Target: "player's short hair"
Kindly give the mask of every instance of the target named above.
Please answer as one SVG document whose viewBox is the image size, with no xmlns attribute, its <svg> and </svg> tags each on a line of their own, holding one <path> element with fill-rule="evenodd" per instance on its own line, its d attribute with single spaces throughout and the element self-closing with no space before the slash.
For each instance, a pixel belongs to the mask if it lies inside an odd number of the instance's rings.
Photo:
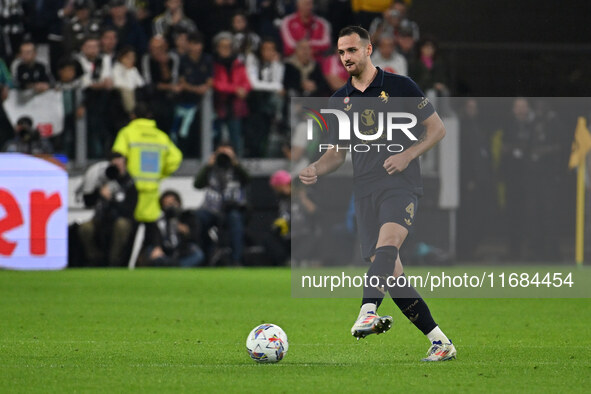
<svg viewBox="0 0 591 394">
<path fill-rule="evenodd" d="M 368 31 L 362 27 L 360 26 L 347 26 L 340 30 L 338 37 L 339 38 L 346 36 L 348 36 L 354 34 L 358 34 L 362 40 L 370 41 L 370 36 Z"/>
</svg>

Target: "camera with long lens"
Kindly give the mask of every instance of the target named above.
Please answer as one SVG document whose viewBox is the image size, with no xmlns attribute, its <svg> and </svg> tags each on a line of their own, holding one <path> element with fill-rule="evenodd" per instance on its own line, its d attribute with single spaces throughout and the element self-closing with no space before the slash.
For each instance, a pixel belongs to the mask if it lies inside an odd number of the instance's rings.
<svg viewBox="0 0 591 394">
<path fill-rule="evenodd" d="M 42 137 L 37 129 L 33 127 L 33 122 L 31 118 L 27 116 L 22 116 L 24 117 L 19 118 L 17 122 L 17 127 L 19 131 L 20 138 L 25 142 L 30 142 L 37 141 Z"/>
<path fill-rule="evenodd" d="M 215 161 L 215 165 L 220 168 L 224 169 L 228 169 L 232 166 L 232 162 L 231 157 L 224 153 L 218 153 L 216 156 Z"/>
</svg>

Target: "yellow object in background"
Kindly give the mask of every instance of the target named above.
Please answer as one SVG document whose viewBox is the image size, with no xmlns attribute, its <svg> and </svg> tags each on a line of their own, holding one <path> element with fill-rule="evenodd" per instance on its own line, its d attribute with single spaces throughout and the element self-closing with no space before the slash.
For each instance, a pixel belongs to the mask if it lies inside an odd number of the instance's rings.
<svg viewBox="0 0 591 394">
<path fill-rule="evenodd" d="M 580 166 L 580 165 L 584 160 L 586 155 L 591 149 L 591 135 L 587 127 L 587 123 L 585 117 L 579 117 L 575 133 L 574 141 L 573 141 L 571 154 L 569 162 L 569 168 L 573 169 Z"/>
<path fill-rule="evenodd" d="M 279 232 L 281 236 L 285 236 L 288 234 L 289 230 L 289 225 L 286 219 L 282 218 L 277 218 L 273 223 L 273 227 L 280 230 L 279 231 Z"/>
<path fill-rule="evenodd" d="M 569 162 L 569 168 L 578 168 L 577 173 L 576 229 L 575 250 L 575 260 L 578 266 L 582 266 L 584 258 L 584 230 L 585 208 L 585 159 L 587 154 L 591 148 L 591 135 L 587 127 L 587 123 L 585 117 L 579 117 L 572 146 L 572 150 Z"/>
<path fill-rule="evenodd" d="M 361 12 L 359 11 L 368 12 L 380 13 L 389 8 L 393 1 L 394 0 L 351 0 L 351 4 L 353 12 Z"/>
</svg>

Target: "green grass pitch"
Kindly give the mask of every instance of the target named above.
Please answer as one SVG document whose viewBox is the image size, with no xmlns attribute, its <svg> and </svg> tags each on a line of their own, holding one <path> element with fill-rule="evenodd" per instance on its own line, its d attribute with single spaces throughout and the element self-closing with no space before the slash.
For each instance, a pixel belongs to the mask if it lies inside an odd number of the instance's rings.
<svg viewBox="0 0 591 394">
<path fill-rule="evenodd" d="M 359 306 L 358 299 L 291 299 L 289 269 L 115 270 L 79 269 L 56 272 L 0 272 L 0 392 L 185 392 L 198 393 L 221 392 L 389 392 L 410 390 L 420 392 L 588 392 L 591 381 L 591 299 L 428 299 L 435 319 L 458 347 L 458 359 L 451 362 L 428 364 L 419 362 L 428 348 L 428 341 L 402 316 L 390 299 L 385 301 L 379 312 L 392 314 L 396 321 L 388 333 L 356 341 L 349 332 Z M 279 324 L 289 336 L 289 352 L 279 364 L 257 364 L 250 359 L 245 349 L 246 336 L 252 328 L 262 322 Z"/>
</svg>

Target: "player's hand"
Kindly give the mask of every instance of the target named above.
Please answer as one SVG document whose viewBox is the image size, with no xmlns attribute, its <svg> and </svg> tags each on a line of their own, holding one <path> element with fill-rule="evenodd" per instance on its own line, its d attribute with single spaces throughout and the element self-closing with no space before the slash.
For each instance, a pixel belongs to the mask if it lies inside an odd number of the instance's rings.
<svg viewBox="0 0 591 394">
<path fill-rule="evenodd" d="M 313 165 L 309 165 L 309 166 L 300 171 L 299 176 L 300 179 L 303 184 L 307 185 L 311 185 L 316 183 L 318 178 L 317 171 L 316 167 Z"/>
<path fill-rule="evenodd" d="M 392 175 L 404 171 L 408 166 L 411 160 L 403 153 L 398 154 L 390 156 L 384 162 L 383 166 L 389 175 Z"/>
</svg>

